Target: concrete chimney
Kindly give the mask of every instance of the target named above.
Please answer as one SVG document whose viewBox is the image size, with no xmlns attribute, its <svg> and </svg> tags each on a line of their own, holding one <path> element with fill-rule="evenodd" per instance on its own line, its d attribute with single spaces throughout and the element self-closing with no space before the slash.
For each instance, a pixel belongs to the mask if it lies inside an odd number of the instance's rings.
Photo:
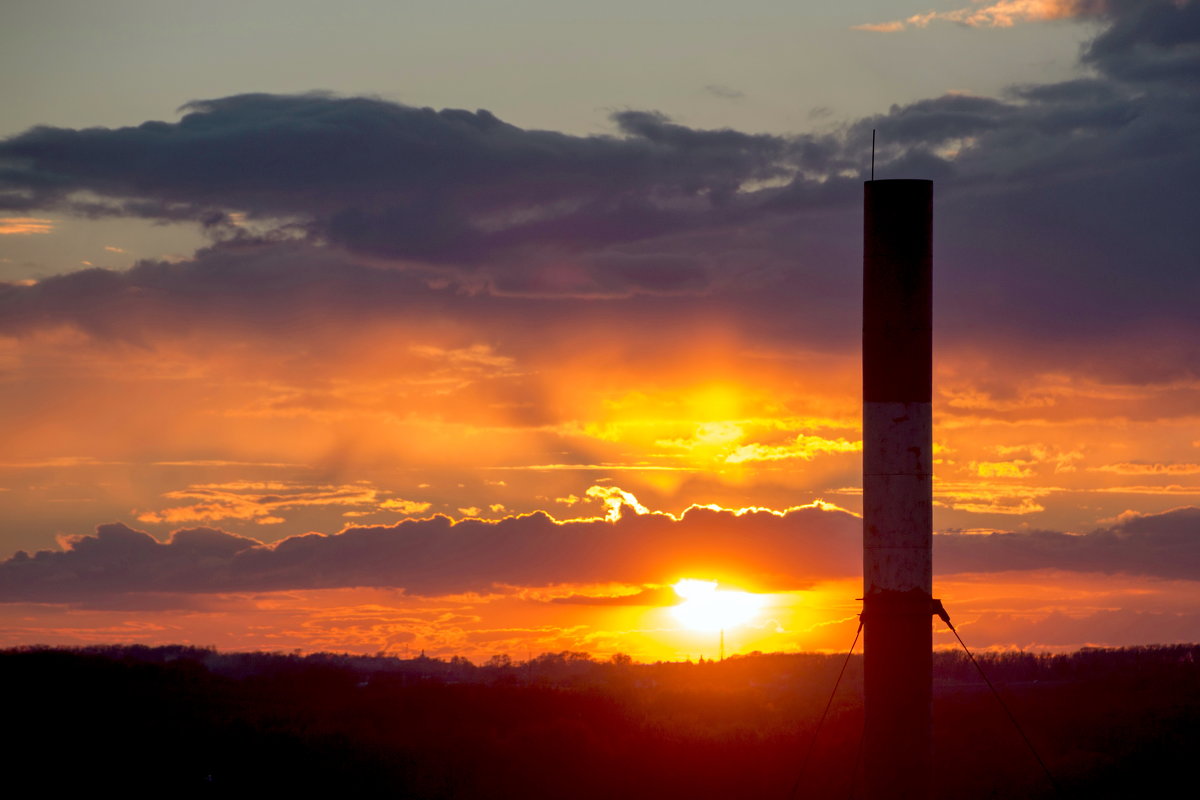
<svg viewBox="0 0 1200 800">
<path fill-rule="evenodd" d="M 871 800 L 928 800 L 930 794 L 932 671 L 932 402 L 932 180 L 873 180 L 865 183 L 863 349 L 864 594 L 863 599 L 865 694 L 865 757 L 867 796 Z"/>
</svg>

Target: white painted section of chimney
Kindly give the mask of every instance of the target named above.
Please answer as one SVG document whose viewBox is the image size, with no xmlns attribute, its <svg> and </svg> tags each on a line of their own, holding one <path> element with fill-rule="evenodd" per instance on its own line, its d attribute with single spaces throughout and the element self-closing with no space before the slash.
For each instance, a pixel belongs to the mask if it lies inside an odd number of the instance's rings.
<svg viewBox="0 0 1200 800">
<path fill-rule="evenodd" d="M 932 561 L 930 556 L 932 521 L 932 421 L 931 403 L 867 402 L 864 408 L 864 583 L 866 592 L 919 590 L 927 594 L 932 593 Z"/>
</svg>

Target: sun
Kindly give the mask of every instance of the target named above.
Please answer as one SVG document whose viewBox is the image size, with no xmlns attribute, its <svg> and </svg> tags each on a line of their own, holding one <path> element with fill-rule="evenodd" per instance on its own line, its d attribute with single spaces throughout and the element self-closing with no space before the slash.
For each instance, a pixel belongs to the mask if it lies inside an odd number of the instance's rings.
<svg viewBox="0 0 1200 800">
<path fill-rule="evenodd" d="M 718 590 L 716 581 L 682 579 L 673 585 L 673 589 L 683 602 L 673 607 L 672 614 L 689 630 L 713 632 L 744 624 L 752 619 L 758 612 L 763 604 L 763 596 L 741 591 Z"/>
</svg>

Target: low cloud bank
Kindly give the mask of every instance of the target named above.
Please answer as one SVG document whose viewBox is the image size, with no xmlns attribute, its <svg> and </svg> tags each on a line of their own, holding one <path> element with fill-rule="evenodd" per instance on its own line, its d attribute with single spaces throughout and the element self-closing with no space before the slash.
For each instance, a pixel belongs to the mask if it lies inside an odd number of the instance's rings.
<svg viewBox="0 0 1200 800">
<path fill-rule="evenodd" d="M 794 508 L 783 514 L 762 511 L 740 512 L 693 507 L 680 517 L 626 510 L 619 519 L 558 522 L 542 512 L 495 521 L 465 520 L 456 523 L 442 516 L 384 526 L 352 527 L 333 535 L 314 533 L 291 537 L 272 545 L 211 528 L 177 530 L 166 544 L 117 522 L 98 527 L 96 534 L 68 539 L 62 551 L 20 552 L 0 565 L 0 601 L 66 602 L 127 593 L 158 592 L 209 593 L 352 587 L 399 587 L 416 596 L 486 591 L 505 586 L 600 583 L 661 584 L 686 576 L 729 576 L 767 589 L 802 588 L 821 580 L 857 575 L 860 563 L 860 519 L 829 506 Z M 1158 514 L 1134 516 L 1084 535 L 1046 531 L 984 535 L 940 534 L 935 537 L 935 560 L 940 574 L 1026 570 L 1047 568 L 1090 573 L 1124 573 L 1200 580 L 1200 508 L 1185 507 Z"/>
<path fill-rule="evenodd" d="M 941 574 L 1051 568 L 1080 572 L 1141 574 L 1159 577 L 1200 580 L 1200 507 L 1181 507 L 1157 514 L 1132 515 L 1109 527 L 1100 528 L 1086 534 L 1075 534 L 1045 530 L 1015 533 L 971 534 L 941 533 L 935 539 L 935 563 Z"/>
<path fill-rule="evenodd" d="M 177 530 L 166 544 L 117 522 L 98 527 L 96 534 L 68 539 L 65 550 L 20 553 L 0 565 L 0 600 L 70 600 L 121 592 L 225 592 L 366 586 L 403 588 L 411 594 L 430 595 L 489 590 L 498 585 L 539 586 L 552 584 L 616 582 L 634 584 L 671 581 L 687 575 L 730 574 L 768 586 L 807 585 L 829 575 L 847 574 L 858 565 L 858 520 L 850 513 L 807 506 L 780 515 L 767 512 L 738 513 L 693 507 L 679 519 L 663 514 L 624 513 L 620 519 L 558 522 L 542 512 L 493 522 L 467 519 L 456 523 L 443 516 L 401 522 L 393 526 L 352 527 L 332 536 L 314 533 L 291 537 L 269 546 L 252 539 L 208 528 Z"/>
</svg>

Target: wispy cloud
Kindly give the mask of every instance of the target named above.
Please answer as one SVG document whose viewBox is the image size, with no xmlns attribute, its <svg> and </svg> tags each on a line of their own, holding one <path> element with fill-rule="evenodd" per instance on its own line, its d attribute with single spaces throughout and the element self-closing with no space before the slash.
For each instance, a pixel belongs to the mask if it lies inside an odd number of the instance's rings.
<svg viewBox="0 0 1200 800">
<path fill-rule="evenodd" d="M 426 511 L 431 507 L 431 503 L 427 502 L 417 501 L 402 499 L 390 499 L 384 501 L 379 507 L 383 509 L 396 512 L 407 515 L 419 514 Z"/>
<path fill-rule="evenodd" d="M 47 234 L 52 232 L 55 222 L 50 219 L 34 217 L 0 217 L 0 235 L 14 235 Z"/>
<path fill-rule="evenodd" d="M 292 482 L 272 481 L 258 482 L 246 481 L 194 485 L 182 490 L 168 492 L 164 496 L 171 499 L 191 499 L 199 502 L 159 510 L 143 512 L 137 515 L 138 521 L 152 523 L 178 523 L 212 521 L 228 519 L 253 521 L 261 525 L 279 524 L 285 521 L 277 512 L 300 507 L 337 505 L 360 506 L 377 504 L 378 490 L 366 484 L 334 485 L 312 485 Z"/>
<path fill-rule="evenodd" d="M 704 87 L 706 93 L 718 98 L 734 100 L 739 100 L 745 98 L 745 93 L 739 89 L 719 84 L 709 84 Z"/>
<path fill-rule="evenodd" d="M 41 459 L 22 461 L 0 462 L 0 468 L 13 469 L 56 468 L 76 467 L 109 466 L 130 463 L 125 461 L 104 460 L 88 456 L 61 456 Z"/>
<path fill-rule="evenodd" d="M 1200 474 L 1200 464 L 1192 463 L 1148 463 L 1124 462 L 1122 463 L 1108 464 L 1090 468 L 1091 471 L 1109 472 L 1121 475 L 1187 475 Z"/>
<path fill-rule="evenodd" d="M 923 28 L 935 21 L 953 22 L 970 27 L 1011 27 L 1019 23 L 1096 16 L 1108 10 L 1108 3 L 1103 0 L 1001 0 L 989 5 L 962 8 L 948 11 L 931 11 L 915 14 L 902 20 L 852 26 L 857 30 L 885 33 L 898 32 L 912 27 Z"/>
<path fill-rule="evenodd" d="M 936 480 L 934 490 L 935 503 L 957 510 L 980 514 L 1025 515 L 1046 510 L 1038 500 L 1063 489 L 1057 487 L 994 483 L 976 480 L 966 481 L 948 481 Z M 990 477 L 1012 477 L 1008 476 L 991 475 Z"/>
</svg>

